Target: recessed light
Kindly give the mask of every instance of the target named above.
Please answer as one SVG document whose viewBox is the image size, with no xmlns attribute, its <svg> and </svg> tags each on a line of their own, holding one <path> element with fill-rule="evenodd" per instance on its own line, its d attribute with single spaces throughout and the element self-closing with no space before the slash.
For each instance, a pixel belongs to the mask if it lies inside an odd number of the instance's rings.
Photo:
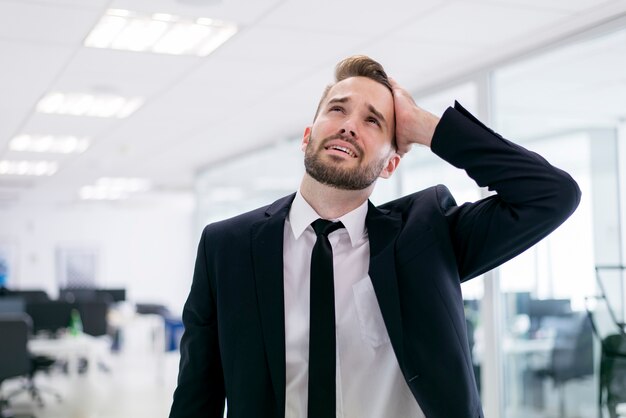
<svg viewBox="0 0 626 418">
<path fill-rule="evenodd" d="M 81 93 L 50 92 L 39 101 L 37 105 L 37 111 L 42 113 L 53 114 L 61 114 L 79 116 L 86 116 L 106 118 L 123 118 L 127 117 L 139 108 L 143 103 L 143 98 L 139 97 L 125 97 L 108 94 L 101 94 L 97 95 Z"/>
<path fill-rule="evenodd" d="M 150 183 L 147 179 L 139 178 L 110 177 L 109 177 L 100 178 L 96 183 L 96 186 L 106 188 L 113 190 L 119 190 L 123 192 L 140 192 L 148 190 L 150 187 Z"/>
<path fill-rule="evenodd" d="M 13 138 L 9 144 L 9 149 L 13 151 L 24 152 L 55 153 L 67 154 L 74 153 L 82 153 L 88 148 L 90 141 L 86 138 L 80 138 L 75 136 L 33 135 L 28 135 L 24 134 Z"/>
<path fill-rule="evenodd" d="M 127 198 L 132 194 L 147 191 L 150 187 L 150 183 L 147 179 L 137 178 L 108 177 L 98 179 L 94 185 L 87 185 L 80 188 L 79 193 L 80 198 L 86 200 L 118 200 Z"/>
<path fill-rule="evenodd" d="M 57 170 L 59 165 L 55 162 L 47 161 L 24 161 L 4 160 L 0 160 L 0 175 L 36 176 L 52 176 Z"/>
<path fill-rule="evenodd" d="M 123 193 L 118 191 L 114 191 L 101 188 L 91 185 L 80 187 L 79 194 L 80 198 L 84 200 L 118 200 L 128 197 Z"/>
<path fill-rule="evenodd" d="M 235 24 L 203 17 L 199 18 L 188 19 L 165 13 L 155 13 L 151 15 L 143 15 L 131 11 L 119 9 L 109 9 L 92 30 L 86 39 L 84 45 L 88 47 L 103 48 L 141 52 L 150 52 L 168 54 L 205 56 L 209 54 L 235 34 L 238 30 Z"/>
</svg>

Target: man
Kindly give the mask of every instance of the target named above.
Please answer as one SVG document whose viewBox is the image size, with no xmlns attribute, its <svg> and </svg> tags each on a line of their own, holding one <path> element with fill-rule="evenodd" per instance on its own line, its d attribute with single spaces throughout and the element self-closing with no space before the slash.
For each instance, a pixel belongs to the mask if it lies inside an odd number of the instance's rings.
<svg viewBox="0 0 626 418">
<path fill-rule="evenodd" d="M 170 417 L 222 417 L 226 398 L 229 417 L 376 418 L 458 418 L 483 416 L 468 349 L 460 283 L 487 271 L 527 249 L 561 224 L 576 209 L 581 193 L 572 178 L 537 155 L 509 142 L 483 125 L 458 104 L 448 109 L 440 119 L 418 107 L 407 92 L 390 79 L 378 63 L 364 56 L 350 57 L 336 65 L 336 82 L 325 91 L 311 127 L 306 128 L 302 143 L 306 171 L 298 192 L 257 210 L 206 227 L 201 238 L 192 286 L 183 314 L 185 330 L 181 345 L 180 373 Z M 486 199 L 458 206 L 445 186 L 435 186 L 378 207 L 367 202 L 378 177 L 390 177 L 412 144 L 429 145 L 434 153 L 464 171 L 478 183 L 498 192 Z M 319 289 L 330 280 L 325 293 Z M 342 222 L 332 224 L 317 218 Z"/>
</svg>

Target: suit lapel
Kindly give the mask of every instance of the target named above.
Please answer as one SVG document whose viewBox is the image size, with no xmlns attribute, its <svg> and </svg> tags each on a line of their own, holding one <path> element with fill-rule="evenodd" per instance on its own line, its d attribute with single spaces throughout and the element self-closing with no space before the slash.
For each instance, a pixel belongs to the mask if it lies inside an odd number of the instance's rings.
<svg viewBox="0 0 626 418">
<path fill-rule="evenodd" d="M 388 211 L 384 211 L 377 208 L 370 201 L 366 219 L 370 248 L 370 260 L 369 273 L 389 336 L 401 369 L 404 370 L 404 364 L 402 326 L 402 320 L 397 279 L 395 268 L 395 242 L 401 228 L 401 219 L 399 214 L 393 214 Z"/>
<path fill-rule="evenodd" d="M 283 261 L 283 245 L 284 223 L 295 194 L 293 194 L 275 202 L 266 212 L 266 218 L 253 226 L 251 231 L 252 253 L 257 294 L 262 329 L 267 356 L 267 360 L 280 417 L 284 416 L 285 394 L 285 339 Z"/>
</svg>

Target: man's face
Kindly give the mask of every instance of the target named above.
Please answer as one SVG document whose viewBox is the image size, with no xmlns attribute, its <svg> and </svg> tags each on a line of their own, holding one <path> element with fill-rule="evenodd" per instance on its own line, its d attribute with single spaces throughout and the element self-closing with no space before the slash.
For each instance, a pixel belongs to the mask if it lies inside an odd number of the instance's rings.
<svg viewBox="0 0 626 418">
<path fill-rule="evenodd" d="M 321 183 L 345 190 L 362 190 L 372 185 L 379 176 L 386 178 L 392 174 L 399 160 L 392 147 L 392 139 L 394 135 L 394 104 L 391 92 L 381 84 L 366 77 L 351 77 L 335 84 L 328 93 L 321 106 L 320 111 L 312 127 L 306 129 L 303 141 L 303 148 L 305 152 L 305 169 L 310 176 Z"/>
</svg>

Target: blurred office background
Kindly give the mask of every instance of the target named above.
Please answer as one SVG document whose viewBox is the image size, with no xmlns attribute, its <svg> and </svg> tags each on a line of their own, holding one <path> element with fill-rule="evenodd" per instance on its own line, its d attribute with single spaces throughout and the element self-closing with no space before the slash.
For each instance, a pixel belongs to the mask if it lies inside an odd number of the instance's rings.
<svg viewBox="0 0 626 418">
<path fill-rule="evenodd" d="M 18 416 L 56 417 L 166 417 L 176 381 L 181 310 L 190 285 L 197 242 L 203 225 L 268 203 L 297 189 L 303 170 L 299 141 L 338 60 L 352 54 L 366 54 L 378 60 L 425 108 L 439 114 L 456 100 L 506 137 L 536 151 L 574 176 L 584 193 L 579 210 L 553 234 L 503 267 L 462 285 L 474 362 L 486 416 L 496 418 L 600 417 L 598 401 L 602 394 L 604 416 L 616 417 L 626 397 L 626 338 L 622 338 L 626 292 L 624 274 L 626 131 L 626 0 L 425 0 L 406 2 L 263 0 L 0 0 L 0 285 L 0 396 Z M 487 195 L 462 173 L 434 157 L 427 149 L 417 148 L 407 155 L 391 180 L 380 181 L 372 199 L 376 204 L 439 183 L 446 183 L 460 203 Z"/>
</svg>

